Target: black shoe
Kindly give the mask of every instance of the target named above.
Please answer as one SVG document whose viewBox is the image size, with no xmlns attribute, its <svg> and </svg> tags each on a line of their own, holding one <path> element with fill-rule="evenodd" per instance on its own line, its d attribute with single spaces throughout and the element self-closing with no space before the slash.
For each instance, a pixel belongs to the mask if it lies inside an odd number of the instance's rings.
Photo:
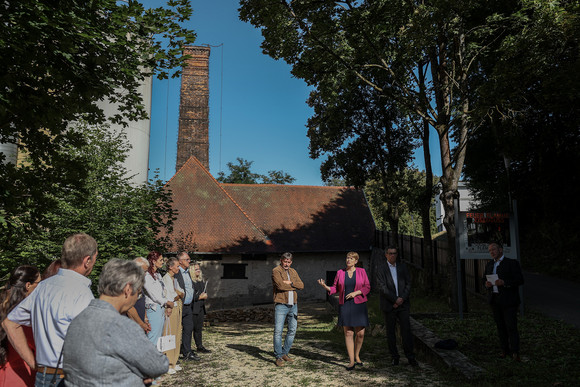
<svg viewBox="0 0 580 387">
<path fill-rule="evenodd" d="M 346 368 L 347 371 L 351 371 L 355 369 L 356 363 L 351 366 L 349 367 L 348 365 Z"/>
<path fill-rule="evenodd" d="M 197 348 L 197 352 L 200 353 L 211 353 L 212 351 L 204 347 L 200 347 L 202 348 Z"/>
<path fill-rule="evenodd" d="M 358 366 L 363 367 L 364 366 L 363 362 L 355 362 L 355 365 Z"/>
<path fill-rule="evenodd" d="M 394 367 L 395 366 L 399 365 L 399 358 L 393 358 L 391 363 Z"/>
<path fill-rule="evenodd" d="M 196 352 L 192 351 L 184 357 L 184 360 L 189 360 L 198 361 L 201 359 L 194 353 Z"/>
<path fill-rule="evenodd" d="M 413 367 L 419 367 L 419 366 L 418 362 L 414 359 L 409 359 L 409 364 Z"/>
</svg>

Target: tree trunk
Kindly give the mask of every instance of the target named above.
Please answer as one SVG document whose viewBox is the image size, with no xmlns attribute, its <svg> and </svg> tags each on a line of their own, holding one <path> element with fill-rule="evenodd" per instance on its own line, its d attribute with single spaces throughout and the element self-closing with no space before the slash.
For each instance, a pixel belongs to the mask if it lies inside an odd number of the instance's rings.
<svg viewBox="0 0 580 387">
<path fill-rule="evenodd" d="M 420 200 L 420 207 L 419 209 L 422 221 L 423 247 L 423 258 L 424 256 L 423 270 L 425 277 L 425 283 L 429 291 L 434 291 L 434 267 L 432 247 L 432 241 L 430 219 L 431 202 L 433 195 L 433 175 L 430 154 L 430 146 L 429 141 L 430 127 L 427 119 L 423 118 L 422 123 L 423 125 L 421 134 L 426 175 L 425 182 L 425 188 Z M 425 99 L 425 81 L 424 64 L 419 62 L 418 67 L 419 80 L 421 99 Z"/>
</svg>

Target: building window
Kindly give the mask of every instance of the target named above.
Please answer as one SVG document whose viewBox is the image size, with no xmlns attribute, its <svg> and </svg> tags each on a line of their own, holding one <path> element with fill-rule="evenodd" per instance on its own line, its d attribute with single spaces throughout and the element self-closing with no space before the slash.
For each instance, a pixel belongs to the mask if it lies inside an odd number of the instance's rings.
<svg viewBox="0 0 580 387">
<path fill-rule="evenodd" d="M 222 279 L 247 279 L 246 274 L 246 268 L 247 264 L 222 264 L 223 268 L 223 274 Z"/>
</svg>

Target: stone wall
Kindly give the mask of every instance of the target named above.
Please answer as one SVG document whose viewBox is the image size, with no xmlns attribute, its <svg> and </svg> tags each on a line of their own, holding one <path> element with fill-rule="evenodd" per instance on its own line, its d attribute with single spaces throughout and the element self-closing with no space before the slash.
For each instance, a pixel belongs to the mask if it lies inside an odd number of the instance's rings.
<svg viewBox="0 0 580 387">
<path fill-rule="evenodd" d="M 279 255 L 273 254 L 262 260 L 242 260 L 240 255 L 223 255 L 220 260 L 205 260 L 201 262 L 202 273 L 208 282 L 207 288 L 208 298 L 206 302 L 208 309 L 213 310 L 265 304 L 271 304 L 273 300 L 273 295 L 271 277 L 272 269 L 279 264 Z M 336 253 L 295 253 L 292 266 L 298 273 L 304 283 L 304 289 L 298 292 L 298 301 L 326 300 L 327 296 L 325 291 L 316 283 L 319 278 L 325 279 L 330 286 L 334 277 L 334 273 L 345 266 L 346 252 Z M 229 279 L 223 278 L 225 264 L 238 264 L 245 265 L 245 279 Z M 361 257 L 359 264 L 366 268 L 368 264 L 370 253 L 359 253 Z M 196 259 L 194 254 L 191 259 Z"/>
</svg>

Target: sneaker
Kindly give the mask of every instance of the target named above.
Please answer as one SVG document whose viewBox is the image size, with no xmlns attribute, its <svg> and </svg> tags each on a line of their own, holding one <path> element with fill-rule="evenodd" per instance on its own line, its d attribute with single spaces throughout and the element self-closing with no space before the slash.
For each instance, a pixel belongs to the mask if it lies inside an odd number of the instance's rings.
<svg viewBox="0 0 580 387">
<path fill-rule="evenodd" d="M 173 368 L 169 368 L 167 374 L 172 375 L 176 373 L 176 370 Z"/>
<path fill-rule="evenodd" d="M 177 364 L 172 368 L 176 371 L 181 371 L 182 369 L 183 368 L 179 365 Z"/>
<path fill-rule="evenodd" d="M 285 361 L 281 358 L 277 358 L 275 362 L 275 363 L 277 367 L 281 367 L 285 365 Z"/>
</svg>

